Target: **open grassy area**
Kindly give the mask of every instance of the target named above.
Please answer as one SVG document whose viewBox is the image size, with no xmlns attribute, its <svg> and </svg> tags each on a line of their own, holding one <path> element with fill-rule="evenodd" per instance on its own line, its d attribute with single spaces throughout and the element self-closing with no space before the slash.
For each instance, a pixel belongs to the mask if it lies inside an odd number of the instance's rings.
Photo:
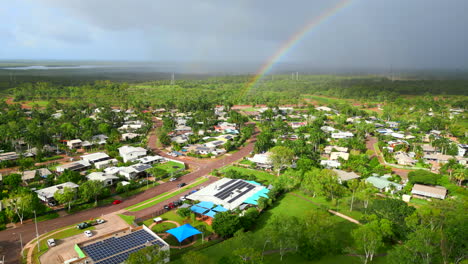
<svg viewBox="0 0 468 264">
<path fill-rule="evenodd" d="M 162 178 L 170 175 L 176 172 L 184 169 L 185 167 L 184 165 L 176 162 L 170 161 L 168 162 L 154 165 L 153 168 L 149 169 L 148 172 L 152 175 L 157 178 Z"/>
<path fill-rule="evenodd" d="M 258 182 L 266 183 L 268 184 L 273 182 L 276 177 L 276 176 L 273 175 L 268 173 L 268 172 L 257 170 L 247 168 L 232 166 L 228 166 L 221 169 L 220 172 L 224 173 L 225 172 L 230 170 L 234 170 L 239 172 L 243 174 L 247 174 L 254 175 L 256 178 Z"/>
<path fill-rule="evenodd" d="M 59 217 L 59 214 L 55 212 L 54 213 L 50 213 L 42 216 L 37 217 L 37 222 L 45 221 L 57 218 Z"/>
<path fill-rule="evenodd" d="M 269 219 L 274 215 L 279 215 L 281 214 L 291 216 L 302 217 L 312 210 L 317 210 L 319 207 L 289 193 L 279 200 L 273 207 L 262 214 L 258 220 L 256 225 L 253 231 L 254 235 L 254 241 L 251 241 L 251 246 L 258 249 L 262 249 L 265 238 L 264 232 L 265 228 L 268 224 Z M 329 256 L 317 262 L 312 262 L 304 260 L 301 256 L 291 253 L 286 254 L 282 262 L 280 260 L 279 255 L 276 253 L 265 257 L 265 263 L 360 263 L 358 258 L 345 256 Z M 230 239 L 200 251 L 212 260 L 212 263 L 217 263 L 221 257 L 228 255 L 233 250 Z M 352 229 L 357 227 L 357 225 L 336 216 L 330 215 L 336 222 L 338 231 L 343 234 L 339 237 L 343 242 L 343 247 L 349 245 L 350 241 L 350 232 Z M 275 250 L 276 248 L 267 245 L 266 250 Z"/>
<path fill-rule="evenodd" d="M 126 210 L 133 212 L 139 211 L 157 204 L 180 194 L 188 190 L 205 182 L 209 180 L 208 178 L 203 178 L 199 179 L 195 182 L 180 189 L 174 192 L 167 192 L 147 200 L 131 206 L 126 208 Z"/>
<path fill-rule="evenodd" d="M 135 218 L 135 216 L 124 215 L 122 214 L 118 214 L 118 216 L 124 220 L 128 225 L 133 226 L 133 222 Z"/>
</svg>

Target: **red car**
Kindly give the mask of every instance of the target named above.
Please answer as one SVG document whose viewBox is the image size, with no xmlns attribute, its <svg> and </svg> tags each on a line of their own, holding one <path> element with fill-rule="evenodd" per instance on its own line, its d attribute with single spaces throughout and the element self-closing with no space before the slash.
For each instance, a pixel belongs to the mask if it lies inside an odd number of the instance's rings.
<svg viewBox="0 0 468 264">
<path fill-rule="evenodd" d="M 115 200 L 111 203 L 114 205 L 120 204 L 122 201 L 120 200 Z"/>
</svg>

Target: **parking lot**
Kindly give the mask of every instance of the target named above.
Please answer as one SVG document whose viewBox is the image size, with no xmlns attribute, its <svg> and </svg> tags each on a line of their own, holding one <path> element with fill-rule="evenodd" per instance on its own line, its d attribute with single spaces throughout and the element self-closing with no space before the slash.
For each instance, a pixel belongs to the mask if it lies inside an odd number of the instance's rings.
<svg viewBox="0 0 468 264">
<path fill-rule="evenodd" d="M 47 252 L 43 254 L 40 258 L 41 263 L 54 264 L 60 264 L 69 259 L 74 258 L 78 256 L 74 249 L 74 245 L 92 238 L 112 232 L 116 230 L 124 228 L 128 226 L 116 213 L 113 213 L 99 218 L 106 220 L 106 222 L 102 224 L 96 225 L 94 231 L 92 229 L 93 237 L 89 238 L 84 235 L 84 233 L 70 237 L 64 239 L 56 240 L 56 246 L 50 248 Z"/>
</svg>

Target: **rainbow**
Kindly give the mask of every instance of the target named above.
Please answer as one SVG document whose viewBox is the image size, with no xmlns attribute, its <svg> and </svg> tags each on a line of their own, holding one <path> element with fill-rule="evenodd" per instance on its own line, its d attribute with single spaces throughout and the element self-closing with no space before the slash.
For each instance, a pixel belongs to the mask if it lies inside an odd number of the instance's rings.
<svg viewBox="0 0 468 264">
<path fill-rule="evenodd" d="M 253 78 L 248 82 L 246 86 L 241 93 L 242 98 L 245 94 L 245 93 L 252 89 L 262 77 L 270 71 L 274 65 L 284 57 L 287 53 L 289 51 L 312 30 L 324 22 L 342 9 L 349 5 L 351 2 L 351 0 L 342 0 L 334 6 L 328 9 L 322 13 L 317 17 L 315 17 L 300 30 L 296 32 L 276 51 L 274 55 L 269 58 L 261 67 L 257 72 Z"/>
</svg>

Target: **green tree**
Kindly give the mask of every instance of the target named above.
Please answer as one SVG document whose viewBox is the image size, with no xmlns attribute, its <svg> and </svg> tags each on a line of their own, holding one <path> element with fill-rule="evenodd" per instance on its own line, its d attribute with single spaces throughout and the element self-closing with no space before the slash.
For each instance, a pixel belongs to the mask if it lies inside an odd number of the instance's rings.
<svg viewBox="0 0 468 264">
<path fill-rule="evenodd" d="M 294 152 L 290 149 L 286 147 L 280 146 L 275 146 L 277 147 L 273 147 L 270 151 L 271 153 L 269 157 L 269 158 L 273 164 L 277 171 L 277 176 L 279 176 L 281 170 L 291 165 L 293 161 L 294 156 Z"/>
<path fill-rule="evenodd" d="M 8 201 L 4 199 L 4 203 L 7 204 L 6 211 L 7 209 L 7 215 L 11 216 L 16 215 L 20 221 L 21 225 L 26 215 L 31 214 L 36 208 L 34 198 L 34 194 L 26 192 L 21 192 L 23 193 L 17 193 L 12 195 Z"/>
<path fill-rule="evenodd" d="M 223 237 L 227 237 L 232 236 L 235 232 L 241 228 L 241 225 L 239 217 L 237 215 L 233 215 L 231 212 L 227 211 L 228 212 L 221 212 L 216 214 L 214 219 L 212 223 L 212 226 L 215 233 Z"/>
<path fill-rule="evenodd" d="M 71 205 L 74 201 L 76 197 L 76 192 L 74 189 L 67 187 L 65 187 L 62 191 L 58 190 L 55 192 L 54 197 L 60 204 L 67 204 L 68 208 L 68 211 L 70 211 L 71 207 Z"/>
<path fill-rule="evenodd" d="M 14 173 L 12 174 L 7 175 L 3 178 L 3 182 L 4 184 L 9 186 L 10 188 L 10 190 L 17 188 L 22 182 L 22 176 L 19 174 Z"/>
<path fill-rule="evenodd" d="M 200 252 L 201 251 L 196 251 L 192 250 L 182 256 L 182 262 L 185 264 L 204 264 L 211 263 L 210 259 L 205 255 Z"/>
<path fill-rule="evenodd" d="M 88 181 L 84 183 L 79 187 L 81 196 L 84 200 L 88 201 L 94 198 L 96 206 L 97 204 L 98 198 L 101 193 L 102 193 L 104 188 L 102 183 L 100 181 L 92 180 L 93 181 Z"/>
<path fill-rule="evenodd" d="M 192 211 L 188 208 L 180 208 L 177 210 L 177 214 L 181 217 L 184 218 L 188 218 L 190 216 L 191 212 Z"/>
<path fill-rule="evenodd" d="M 359 252 L 363 252 L 365 256 L 364 263 L 367 263 L 368 261 L 372 261 L 374 256 L 378 249 L 384 245 L 383 241 L 384 237 L 392 235 L 392 231 L 391 224 L 388 220 L 384 219 L 380 220 L 375 220 L 366 224 L 360 226 L 352 231 L 352 236 L 354 240 L 356 248 Z"/>
</svg>

